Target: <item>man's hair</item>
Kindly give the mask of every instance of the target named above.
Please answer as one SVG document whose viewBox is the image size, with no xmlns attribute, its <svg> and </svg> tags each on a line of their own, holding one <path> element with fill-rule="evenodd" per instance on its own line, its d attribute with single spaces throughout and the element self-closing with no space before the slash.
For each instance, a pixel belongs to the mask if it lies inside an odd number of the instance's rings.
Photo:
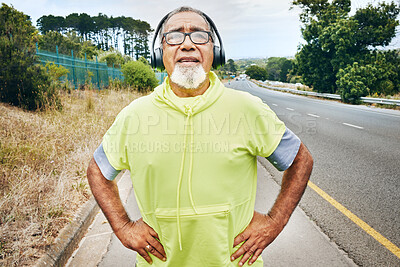
<svg viewBox="0 0 400 267">
<path fill-rule="evenodd" d="M 203 12 L 197 9 L 187 6 L 182 6 L 178 8 L 177 8 L 169 13 L 169 14 L 161 26 L 158 35 L 160 46 L 162 46 L 162 41 L 164 30 L 164 28 L 169 19 L 174 15 L 185 12 L 193 12 L 201 16 L 205 21 L 211 33 L 212 42 L 214 42 L 215 38 L 214 30 L 211 26 L 209 22 L 206 17 L 205 17 Z"/>
</svg>

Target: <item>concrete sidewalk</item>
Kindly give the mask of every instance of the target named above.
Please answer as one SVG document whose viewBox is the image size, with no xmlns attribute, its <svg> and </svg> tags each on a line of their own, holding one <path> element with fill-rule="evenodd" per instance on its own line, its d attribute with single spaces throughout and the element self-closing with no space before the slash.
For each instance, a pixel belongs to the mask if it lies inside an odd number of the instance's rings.
<svg viewBox="0 0 400 267">
<path fill-rule="evenodd" d="M 322 233 L 316 225 L 312 222 L 309 219 L 301 209 L 297 207 L 288 224 L 283 231 L 273 243 L 265 249 L 262 255 L 265 266 L 357 266 L 347 256 L 343 251 L 342 251 Z M 69 260 L 66 266 L 83 266 L 87 267 L 96 266 L 134 266 L 136 257 L 136 253 L 124 247 L 119 241 L 113 233 L 107 221 L 104 216 L 100 211 L 77 249 Z M 265 213 L 270 209 L 278 193 L 280 188 L 262 165 L 258 162 L 258 183 L 256 203 L 256 210 Z M 122 200 L 132 220 L 140 218 L 140 214 L 136 204 L 131 182 L 129 176 L 129 172 L 126 172 L 119 182 L 120 194 Z"/>
</svg>

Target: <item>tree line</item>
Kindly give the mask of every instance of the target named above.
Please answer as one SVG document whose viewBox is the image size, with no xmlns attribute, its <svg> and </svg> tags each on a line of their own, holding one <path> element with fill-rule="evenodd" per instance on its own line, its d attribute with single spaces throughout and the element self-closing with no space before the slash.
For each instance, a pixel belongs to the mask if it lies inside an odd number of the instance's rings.
<svg viewBox="0 0 400 267">
<path fill-rule="evenodd" d="M 351 6 L 351 0 L 296 0 L 291 3 L 301 9 L 300 18 L 302 25 L 301 31 L 305 43 L 300 45 L 294 60 L 291 60 L 291 67 L 288 59 L 269 58 L 265 67 L 255 66 L 250 66 L 246 72 L 255 74 L 261 80 L 299 81 L 318 92 L 341 94 L 343 102 L 358 103 L 361 96 L 384 96 L 400 94 L 400 50 L 390 50 L 386 48 L 396 35 L 396 29 L 399 24 L 398 16 L 400 12 L 400 6 L 393 2 L 374 5 L 370 4 L 366 7 L 357 9 L 353 15 L 350 14 Z M 276 66 L 271 68 L 271 64 Z M 279 74 L 274 69 L 279 70 Z"/>
<path fill-rule="evenodd" d="M 64 35 L 71 32 L 75 32 L 85 41 L 90 41 L 100 49 L 107 51 L 111 49 L 118 50 L 122 49 L 123 53 L 137 59 L 142 56 L 148 59 L 149 53 L 148 37 L 153 30 L 148 22 L 123 16 L 116 17 L 110 16 L 100 13 L 96 16 L 91 16 L 85 13 L 72 13 L 65 17 L 61 16 L 47 15 L 40 17 L 37 21 L 38 28 L 43 35 L 47 35 L 51 32 L 57 32 Z"/>
<path fill-rule="evenodd" d="M 328 0 L 293 0 L 293 5 L 301 7 L 300 19 L 303 24 L 302 35 L 306 43 L 300 46 L 300 49 L 296 56 L 298 71 L 306 85 L 312 86 L 317 92 L 339 93 L 344 101 L 355 103 L 359 101 L 359 97 L 370 95 L 392 95 L 400 92 L 400 58 L 399 51 L 385 49 L 396 35 L 396 28 L 399 24 L 398 17 L 400 10 L 400 5 L 393 3 L 380 3 L 374 7 L 371 3 L 367 7 L 356 10 L 355 15 L 350 15 L 351 5 L 351 0 L 335 0 L 330 3 Z"/>
<path fill-rule="evenodd" d="M 62 66 L 58 66 L 51 62 L 47 62 L 44 66 L 40 63 L 36 54 L 36 44 L 39 43 L 39 48 L 54 51 L 57 44 L 59 53 L 69 54 L 74 50 L 74 57 L 78 57 L 91 59 L 95 54 L 99 61 L 105 61 L 110 66 L 120 67 L 124 77 L 124 81 L 116 80 L 110 80 L 110 86 L 119 88 L 132 89 L 140 91 L 153 89 L 159 82 L 144 56 L 135 61 L 130 57 L 117 50 L 105 51 L 94 46 L 90 40 L 93 36 L 88 32 L 71 30 L 70 26 L 55 28 L 49 28 L 51 24 L 44 24 L 40 25 L 43 34 L 39 34 L 37 29 L 33 26 L 29 16 L 3 3 L 0 7 L 0 101 L 29 110 L 63 109 L 59 91 L 71 92 L 70 83 L 60 81 L 61 77 L 66 75 L 69 71 Z M 82 88 L 91 88 L 91 78 L 93 74 L 88 70 L 85 75 L 86 79 L 85 84 Z M 136 56 L 141 55 L 136 52 Z"/>
<path fill-rule="evenodd" d="M 295 59 L 290 59 L 283 57 L 269 57 L 261 66 L 254 64 L 250 65 L 245 69 L 245 73 L 254 79 L 263 81 L 265 80 L 286 82 L 295 83 L 300 81 L 300 79 L 295 72 Z"/>
</svg>

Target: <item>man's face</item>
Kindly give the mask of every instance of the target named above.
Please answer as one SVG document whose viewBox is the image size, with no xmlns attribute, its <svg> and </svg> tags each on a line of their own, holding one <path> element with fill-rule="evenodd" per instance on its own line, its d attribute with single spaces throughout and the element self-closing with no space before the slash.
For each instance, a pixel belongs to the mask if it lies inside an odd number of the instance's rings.
<svg viewBox="0 0 400 267">
<path fill-rule="evenodd" d="M 198 45 L 194 44 L 190 39 L 187 35 L 183 43 L 179 45 L 170 45 L 163 41 L 163 60 L 165 68 L 170 77 L 174 69 L 177 64 L 183 67 L 196 67 L 197 65 L 201 65 L 207 74 L 211 69 L 213 58 L 213 45 L 211 39 L 207 44 Z M 182 12 L 172 16 L 167 22 L 164 28 L 164 32 L 178 31 L 187 33 L 200 30 L 205 31 L 210 31 L 206 22 L 199 14 L 192 12 Z"/>
</svg>

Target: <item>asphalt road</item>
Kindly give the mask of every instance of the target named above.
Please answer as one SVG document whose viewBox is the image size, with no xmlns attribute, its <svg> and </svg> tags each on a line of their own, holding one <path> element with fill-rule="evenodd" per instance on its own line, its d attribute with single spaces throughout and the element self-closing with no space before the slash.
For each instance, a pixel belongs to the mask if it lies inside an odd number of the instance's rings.
<svg viewBox="0 0 400 267">
<path fill-rule="evenodd" d="M 273 109 L 280 119 L 294 132 L 298 135 L 311 152 L 314 158 L 314 166 L 311 181 L 333 198 L 382 235 L 396 246 L 400 247 L 400 111 L 348 105 L 332 101 L 321 100 L 274 91 L 259 87 L 253 83 L 247 81 L 232 81 L 225 86 L 236 89 L 246 91 L 259 97 Z M 372 237 L 309 187 L 300 204 L 302 208 L 331 239 L 353 259 L 355 263 L 361 266 L 400 266 L 400 259 L 378 241 Z M 268 170 L 275 176 L 278 182 L 281 176 L 272 167 Z"/>
</svg>

